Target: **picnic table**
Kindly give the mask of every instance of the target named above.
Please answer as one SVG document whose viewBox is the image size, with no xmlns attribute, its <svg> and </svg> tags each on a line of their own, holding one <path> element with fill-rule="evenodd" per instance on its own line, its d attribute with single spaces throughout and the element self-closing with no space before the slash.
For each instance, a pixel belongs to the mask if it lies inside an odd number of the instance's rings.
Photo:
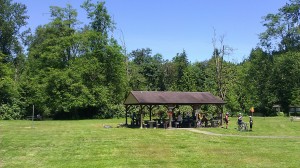
<svg viewBox="0 0 300 168">
<path fill-rule="evenodd" d="M 156 121 L 150 120 L 149 122 L 148 120 L 149 128 L 153 128 L 154 123 L 156 123 Z"/>
<path fill-rule="evenodd" d="M 213 120 L 209 121 L 211 122 L 211 127 L 218 127 L 219 125 L 219 120 Z"/>
</svg>

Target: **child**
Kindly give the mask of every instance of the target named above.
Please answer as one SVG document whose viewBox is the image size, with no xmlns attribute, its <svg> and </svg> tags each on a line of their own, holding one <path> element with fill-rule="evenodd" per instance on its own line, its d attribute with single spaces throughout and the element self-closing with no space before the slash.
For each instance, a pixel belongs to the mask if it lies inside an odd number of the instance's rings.
<svg viewBox="0 0 300 168">
<path fill-rule="evenodd" d="M 251 115 L 249 118 L 250 119 L 249 124 L 250 122 L 250 131 L 252 131 L 253 120 Z"/>
</svg>

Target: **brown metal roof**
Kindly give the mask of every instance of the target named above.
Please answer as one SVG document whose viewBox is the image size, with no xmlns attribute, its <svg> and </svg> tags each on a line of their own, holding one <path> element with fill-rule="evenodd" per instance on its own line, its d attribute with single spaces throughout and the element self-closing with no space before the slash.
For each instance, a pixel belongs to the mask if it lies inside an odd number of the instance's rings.
<svg viewBox="0 0 300 168">
<path fill-rule="evenodd" d="M 180 105 L 203 104 L 227 104 L 223 100 L 215 96 L 208 92 L 174 92 L 148 91 L 131 91 L 131 92 L 123 104 L 128 105 L 159 105 L 171 104 Z"/>
</svg>

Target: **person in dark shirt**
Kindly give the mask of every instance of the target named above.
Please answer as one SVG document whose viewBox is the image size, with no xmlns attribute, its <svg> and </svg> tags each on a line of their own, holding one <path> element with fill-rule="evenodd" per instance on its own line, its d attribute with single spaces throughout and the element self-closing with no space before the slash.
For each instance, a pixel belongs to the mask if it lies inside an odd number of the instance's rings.
<svg viewBox="0 0 300 168">
<path fill-rule="evenodd" d="M 238 125 L 240 126 L 241 125 L 243 121 L 242 122 L 242 117 L 241 113 L 239 113 L 238 118 Z"/>
<path fill-rule="evenodd" d="M 224 118 L 226 125 L 226 129 L 228 129 L 229 115 L 228 111 L 225 116 L 225 120 Z"/>
<path fill-rule="evenodd" d="M 253 121 L 253 120 L 252 116 L 249 117 L 250 131 L 252 131 Z"/>
<path fill-rule="evenodd" d="M 204 114 L 201 120 L 202 124 L 203 122 L 206 128 L 208 125 L 208 120 Z"/>
</svg>

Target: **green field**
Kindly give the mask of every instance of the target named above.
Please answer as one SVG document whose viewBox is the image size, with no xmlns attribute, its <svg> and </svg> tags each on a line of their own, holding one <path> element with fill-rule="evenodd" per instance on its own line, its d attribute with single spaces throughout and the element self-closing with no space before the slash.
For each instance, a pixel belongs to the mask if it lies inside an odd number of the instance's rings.
<svg viewBox="0 0 300 168">
<path fill-rule="evenodd" d="M 0 167 L 64 167 L 89 167 L 188 167 L 212 167 L 298 167 L 300 163 L 300 122 L 291 122 L 286 118 L 281 117 L 267 118 L 261 118 L 254 118 L 254 128 L 252 132 L 238 132 L 235 128 L 236 118 L 230 118 L 229 129 L 217 128 L 200 128 L 196 130 L 212 132 L 224 135 L 237 135 L 235 136 L 219 136 L 202 134 L 180 129 L 150 129 L 116 128 L 118 123 L 124 122 L 124 119 L 100 120 L 58 121 L 36 121 L 32 129 L 32 121 L 0 121 Z M 110 125 L 114 128 L 104 128 L 103 125 Z"/>
</svg>

